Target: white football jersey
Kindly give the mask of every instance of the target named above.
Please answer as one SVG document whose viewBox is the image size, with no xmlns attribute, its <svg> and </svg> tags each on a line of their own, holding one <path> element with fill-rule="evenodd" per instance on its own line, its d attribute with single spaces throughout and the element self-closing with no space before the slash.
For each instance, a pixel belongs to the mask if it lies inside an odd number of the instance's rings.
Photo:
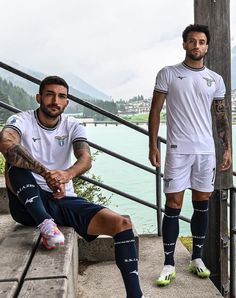
<svg viewBox="0 0 236 298">
<path fill-rule="evenodd" d="M 220 100 L 224 99 L 225 93 L 225 86 L 221 76 L 205 67 L 198 69 L 194 69 L 189 67 L 183 63 L 165 67 L 158 72 L 154 90 L 166 94 L 167 129 L 167 153 L 190 154 L 210 154 L 215 153 L 215 149 L 212 131 L 212 123 L 211 108 L 213 100 Z"/>
<path fill-rule="evenodd" d="M 67 115 L 62 114 L 58 123 L 55 127 L 51 128 L 45 127 L 39 121 L 36 111 L 30 110 L 31 111 L 22 112 L 12 116 L 7 121 L 5 127 L 9 127 L 14 129 L 21 135 L 21 145 L 38 161 L 51 170 L 55 169 L 64 170 L 68 169 L 71 165 L 71 156 L 73 149 L 73 143 L 79 140 L 86 140 L 86 135 L 84 126 L 79 123 L 75 118 L 66 116 Z M 51 191 L 47 185 L 43 177 L 34 173 L 33 172 L 34 177 L 41 188 L 47 191 Z M 72 181 L 66 184 L 66 196 L 77 196 L 74 192 Z"/>
</svg>

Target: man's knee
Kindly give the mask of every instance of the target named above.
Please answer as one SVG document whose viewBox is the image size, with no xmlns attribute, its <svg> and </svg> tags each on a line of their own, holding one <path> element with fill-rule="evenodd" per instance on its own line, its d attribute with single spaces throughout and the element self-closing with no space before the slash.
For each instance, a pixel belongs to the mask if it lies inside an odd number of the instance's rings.
<svg viewBox="0 0 236 298">
<path fill-rule="evenodd" d="M 211 198 L 212 192 L 202 192 L 194 190 L 192 190 L 192 200 L 195 201 L 202 201 L 209 200 L 210 196 Z"/>
<path fill-rule="evenodd" d="M 132 229 L 132 223 L 130 219 L 131 218 L 128 218 L 120 215 L 118 216 L 117 216 L 114 222 L 114 228 L 113 235 L 115 235 L 126 230 Z"/>
<path fill-rule="evenodd" d="M 177 209 L 181 209 L 182 208 L 184 193 L 184 191 L 179 191 L 181 192 L 168 193 L 164 194 L 166 195 L 166 205 L 171 208 Z"/>
<path fill-rule="evenodd" d="M 130 219 L 131 218 L 129 218 L 122 216 L 121 215 L 120 226 L 121 231 L 127 230 L 132 228 L 132 223 Z"/>
</svg>

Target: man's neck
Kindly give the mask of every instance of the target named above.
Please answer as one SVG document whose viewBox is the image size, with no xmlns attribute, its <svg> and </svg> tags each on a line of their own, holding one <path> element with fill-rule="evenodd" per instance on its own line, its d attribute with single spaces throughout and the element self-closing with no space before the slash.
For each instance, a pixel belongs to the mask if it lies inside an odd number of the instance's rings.
<svg viewBox="0 0 236 298">
<path fill-rule="evenodd" d="M 203 59 L 199 60 L 193 60 L 188 57 L 186 57 L 184 61 L 184 63 L 188 66 L 192 68 L 197 68 L 195 69 L 199 68 L 199 69 L 203 67 L 204 66 Z"/>
<path fill-rule="evenodd" d="M 60 116 L 58 116 L 54 118 L 48 116 L 41 110 L 39 109 L 35 112 L 37 112 L 37 115 L 40 122 L 43 126 L 50 128 L 52 128 L 56 126 L 60 118 Z"/>
</svg>

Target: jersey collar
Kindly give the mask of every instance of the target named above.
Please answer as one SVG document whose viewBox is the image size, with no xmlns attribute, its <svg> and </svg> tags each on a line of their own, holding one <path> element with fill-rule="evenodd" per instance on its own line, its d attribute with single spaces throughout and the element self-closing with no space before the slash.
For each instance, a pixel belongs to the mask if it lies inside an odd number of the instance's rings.
<svg viewBox="0 0 236 298">
<path fill-rule="evenodd" d="M 42 128 L 49 131 L 53 131 L 54 130 L 60 125 L 61 121 L 61 116 L 60 114 L 59 119 L 57 123 L 54 127 L 47 127 L 42 124 L 39 119 L 38 114 L 36 109 L 34 112 L 34 115 L 38 125 Z"/>
<path fill-rule="evenodd" d="M 186 64 L 184 63 L 186 62 L 182 62 L 182 65 L 187 69 L 194 71 L 201 71 L 205 69 L 205 68 L 204 64 L 203 67 L 199 68 L 193 68 L 189 66 Z"/>
</svg>

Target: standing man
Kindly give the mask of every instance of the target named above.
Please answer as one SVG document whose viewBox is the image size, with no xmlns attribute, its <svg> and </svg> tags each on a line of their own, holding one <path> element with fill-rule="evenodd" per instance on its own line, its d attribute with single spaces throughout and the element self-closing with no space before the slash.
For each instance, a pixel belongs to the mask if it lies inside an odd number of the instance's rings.
<svg viewBox="0 0 236 298">
<path fill-rule="evenodd" d="M 44 246 L 49 249 L 64 243 L 64 236 L 56 225 L 72 226 L 86 241 L 91 241 L 101 234 L 109 235 L 114 237 L 116 263 L 122 274 L 128 298 L 139 298 L 143 297 L 139 282 L 138 271 L 138 260 L 132 226 L 130 220 L 102 206 L 91 203 L 82 198 L 77 197 L 73 188 L 72 179 L 85 173 L 91 166 L 91 158 L 89 146 L 86 140 L 85 128 L 75 119 L 62 114 L 68 103 L 68 85 L 62 78 L 55 76 L 45 77 L 41 84 L 36 99 L 39 104 L 38 110 L 22 112 L 9 118 L 0 135 L 0 150 L 7 160 L 6 177 L 6 182 L 8 190 L 10 210 L 13 219 L 24 225 L 36 226 L 40 229 Z M 71 159 L 72 149 L 77 161 L 71 166 Z"/>
<path fill-rule="evenodd" d="M 165 258 L 164 267 L 157 281 L 157 285 L 162 286 L 168 285 L 176 275 L 174 257 L 175 247 L 179 231 L 179 216 L 182 206 L 185 189 L 192 189 L 192 202 L 194 211 L 191 220 L 191 229 L 193 240 L 193 248 L 191 261 L 189 267 L 190 271 L 195 273 L 202 278 L 210 277 L 210 272 L 205 266 L 201 258 L 208 221 L 208 201 L 214 189 L 216 167 L 214 142 L 212 134 L 212 123 L 211 110 L 212 104 L 216 118 L 216 122 L 218 134 L 224 148 L 223 160 L 220 166 L 221 172 L 229 169 L 231 165 L 231 149 L 229 133 L 229 125 L 225 109 L 225 87 L 222 77 L 204 66 L 204 57 L 207 52 L 210 39 L 210 34 L 207 26 L 195 24 L 187 27 L 183 32 L 183 47 L 186 53 L 185 60 L 181 63 L 161 69 L 157 75 L 149 119 L 149 160 L 153 166 L 160 167 L 160 158 L 157 146 L 157 139 L 160 120 L 160 113 L 166 98 L 167 126 L 167 149 L 164 173 L 164 190 L 166 197 L 165 212 L 163 220 L 163 242 Z"/>
</svg>

